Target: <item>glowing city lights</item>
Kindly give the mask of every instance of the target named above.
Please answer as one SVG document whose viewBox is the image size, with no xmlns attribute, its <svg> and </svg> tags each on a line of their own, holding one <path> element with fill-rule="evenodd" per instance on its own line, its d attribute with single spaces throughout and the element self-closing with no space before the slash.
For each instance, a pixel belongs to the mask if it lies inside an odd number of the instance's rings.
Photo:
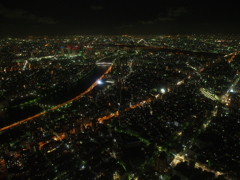
<svg viewBox="0 0 240 180">
<path fill-rule="evenodd" d="M 162 88 L 160 91 L 162 91 L 160 92 L 164 94 L 166 92 L 165 89 Z"/>
</svg>

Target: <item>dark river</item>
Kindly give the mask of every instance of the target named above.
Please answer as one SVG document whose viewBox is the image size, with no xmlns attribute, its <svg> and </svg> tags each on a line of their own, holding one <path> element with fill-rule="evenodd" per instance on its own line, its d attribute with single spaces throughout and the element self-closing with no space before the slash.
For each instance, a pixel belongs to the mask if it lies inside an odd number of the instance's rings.
<svg viewBox="0 0 240 180">
<path fill-rule="evenodd" d="M 102 76 L 109 66 L 103 65 L 99 66 L 97 66 L 88 76 L 80 80 L 77 84 L 77 85 L 69 89 L 66 86 L 66 90 L 60 92 L 62 93 L 55 94 L 52 96 L 47 96 L 37 101 L 41 104 L 51 105 L 51 106 L 60 104 L 65 102 L 75 97 L 83 92 L 87 89 L 101 76 Z M 40 106 L 31 104 L 27 105 L 25 105 L 21 108 L 22 107 L 12 107 L 15 105 L 19 105 L 19 104 L 38 98 L 33 96 L 29 96 L 29 97 L 18 99 L 12 102 L 8 102 L 4 101 L 1 103 L 4 103 L 8 108 L 8 109 L 4 111 L 0 111 L 0 128 L 4 127 L 5 126 L 24 119 L 44 111 Z"/>
</svg>

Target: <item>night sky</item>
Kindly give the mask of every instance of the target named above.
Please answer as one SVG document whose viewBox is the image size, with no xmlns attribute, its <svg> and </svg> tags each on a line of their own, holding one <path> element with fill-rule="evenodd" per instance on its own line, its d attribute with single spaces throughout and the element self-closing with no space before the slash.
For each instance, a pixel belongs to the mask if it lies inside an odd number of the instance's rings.
<svg viewBox="0 0 240 180">
<path fill-rule="evenodd" d="M 230 0 L 224 2 L 207 0 L 146 0 L 142 1 L 132 0 L 96 0 L 94 1 L 72 0 L 0 0 L 0 36 L 14 36 L 37 35 L 81 35 L 102 34 L 106 35 L 125 34 L 141 34 L 145 35 L 152 34 L 194 34 L 205 33 L 240 33 L 240 14 L 238 5 Z"/>
</svg>

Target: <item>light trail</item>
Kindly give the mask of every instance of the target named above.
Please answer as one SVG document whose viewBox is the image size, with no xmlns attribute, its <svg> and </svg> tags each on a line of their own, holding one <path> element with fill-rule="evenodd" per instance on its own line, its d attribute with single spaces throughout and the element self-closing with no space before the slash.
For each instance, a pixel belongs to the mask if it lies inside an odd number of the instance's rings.
<svg viewBox="0 0 240 180">
<path fill-rule="evenodd" d="M 54 110 L 55 110 L 61 107 L 74 101 L 75 100 L 79 99 L 80 98 L 90 91 L 91 90 L 98 84 L 97 82 L 104 77 L 104 74 L 107 74 L 110 70 L 111 72 L 112 66 L 112 64 L 101 77 L 96 81 L 84 92 L 72 99 L 70 99 L 70 100 L 56 106 L 50 109 L 49 111 Z M 48 111 L 45 111 L 40 113 L 25 119 L 14 123 L 10 125 L 4 127 L 0 129 L 0 132 L 8 129 L 21 124 L 31 120 L 35 118 L 43 115 L 47 113 Z"/>
</svg>

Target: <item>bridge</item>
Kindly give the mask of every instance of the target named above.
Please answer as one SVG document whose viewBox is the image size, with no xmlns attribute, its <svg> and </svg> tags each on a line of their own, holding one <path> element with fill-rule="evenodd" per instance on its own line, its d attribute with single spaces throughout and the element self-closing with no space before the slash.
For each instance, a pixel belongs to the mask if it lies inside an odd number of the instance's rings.
<svg viewBox="0 0 240 180">
<path fill-rule="evenodd" d="M 112 56 L 108 56 L 110 57 L 106 57 L 99 59 L 100 60 L 96 61 L 96 65 L 101 66 L 108 66 L 113 65 L 113 62 L 114 60 Z"/>
<path fill-rule="evenodd" d="M 99 61 L 101 62 L 98 62 L 95 64 L 103 66 L 104 65 L 109 66 L 114 64 L 111 62 L 103 61 Z"/>
</svg>

